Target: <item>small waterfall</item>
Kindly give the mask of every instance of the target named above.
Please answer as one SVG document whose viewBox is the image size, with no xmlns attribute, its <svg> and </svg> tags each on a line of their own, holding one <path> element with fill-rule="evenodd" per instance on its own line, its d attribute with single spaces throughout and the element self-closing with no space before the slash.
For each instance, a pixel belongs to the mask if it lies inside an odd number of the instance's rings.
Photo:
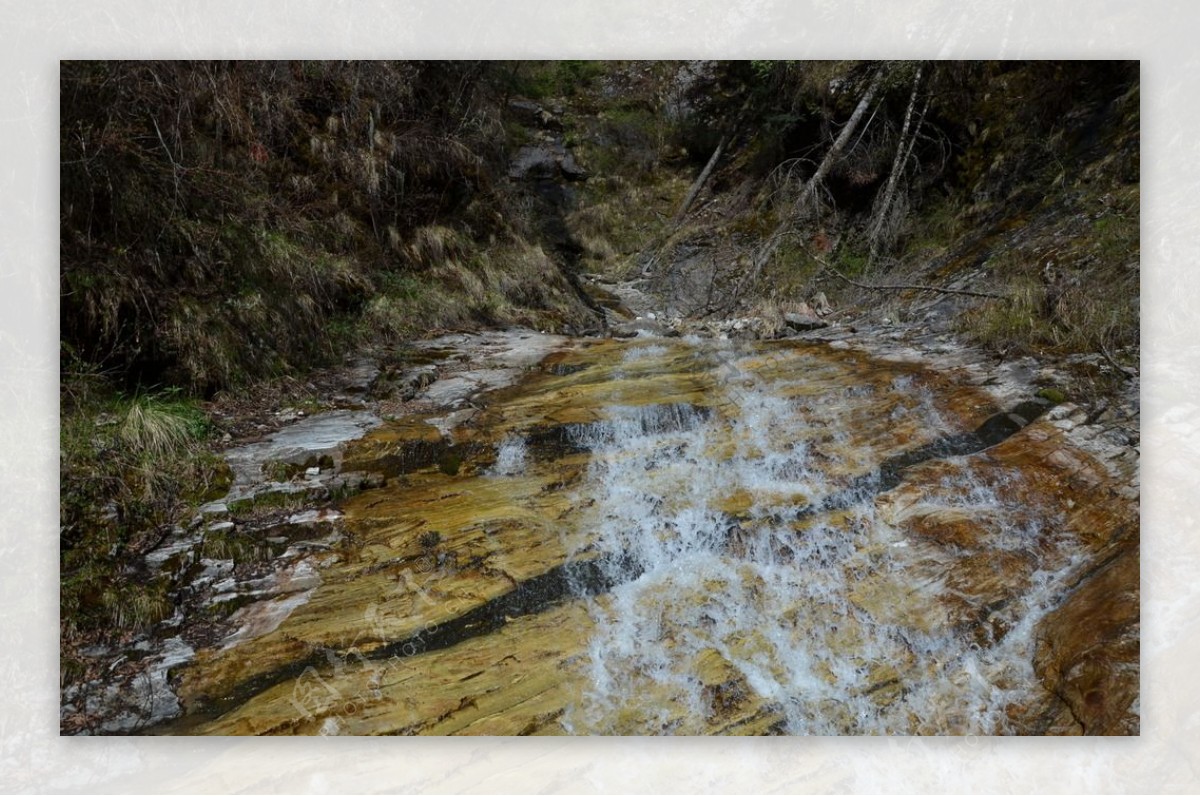
<svg viewBox="0 0 1200 796">
<path fill-rule="evenodd" d="M 465 467 L 445 466 L 444 411 L 391 423 L 346 457 L 400 474 L 344 502 L 345 548 L 315 544 L 303 556 L 323 573 L 303 605 L 264 632 L 241 616 L 235 645 L 195 656 L 181 681 L 182 728 L 210 734 L 319 732 L 330 725 L 347 734 L 978 734 L 1137 731 L 1136 505 L 1123 481 L 1071 437 L 1079 412 L 1040 417 L 1046 406 L 1030 398 L 1000 412 L 989 395 L 955 373 L 875 358 L 858 350 L 797 342 L 649 338 L 582 342 L 532 370 L 523 385 L 493 394 L 454 433 Z M 259 594 L 259 578 L 243 583 L 246 600 Z M 310 538 L 297 532 L 295 551 Z"/>
<path fill-rule="evenodd" d="M 527 448 L 524 438 L 518 436 L 508 436 L 503 439 L 497 447 L 496 454 L 496 460 L 492 468 L 488 471 L 488 475 L 503 476 L 514 476 L 521 475 L 526 468 Z"/>
<path fill-rule="evenodd" d="M 587 648 L 585 695 L 561 720 L 570 732 L 653 734 L 703 732 L 730 692 L 751 690 L 779 716 L 779 730 L 796 734 L 1003 733 L 1008 726 L 1007 707 L 1019 703 L 1032 683 L 1032 631 L 1071 565 L 1073 550 L 1047 530 L 1054 517 L 1005 503 L 1000 494 L 1020 477 L 1013 472 L 987 480 L 964 458 L 909 510 L 960 516 L 976 523 L 984 551 L 1038 558 L 1025 590 L 994 611 L 987 630 L 922 619 L 945 614 L 943 600 L 954 597 L 956 560 L 931 561 L 930 546 L 909 538 L 880 515 L 872 496 L 879 479 L 849 477 L 881 464 L 870 443 L 888 429 L 861 426 L 868 421 L 834 382 L 814 392 L 812 381 L 758 378 L 770 362 L 713 349 L 717 412 L 703 413 L 685 405 L 647 403 L 642 383 L 630 379 L 628 394 L 641 400 L 608 407 L 608 419 L 577 430 L 576 442 L 593 453 L 583 493 L 595 499 L 567 546 L 577 554 L 599 554 L 615 587 L 605 596 L 586 596 L 596 628 Z M 904 376 L 889 385 L 895 404 L 873 422 L 884 425 L 901 421 L 940 433 L 946 426 L 934 396 Z M 851 479 L 862 497 L 836 509 L 820 510 L 823 501 Z M 658 346 L 630 350 L 625 364 L 643 367 L 665 352 Z M 859 399 L 879 401 L 872 390 L 857 389 Z M 1002 639 L 979 639 L 1002 626 Z"/>
</svg>

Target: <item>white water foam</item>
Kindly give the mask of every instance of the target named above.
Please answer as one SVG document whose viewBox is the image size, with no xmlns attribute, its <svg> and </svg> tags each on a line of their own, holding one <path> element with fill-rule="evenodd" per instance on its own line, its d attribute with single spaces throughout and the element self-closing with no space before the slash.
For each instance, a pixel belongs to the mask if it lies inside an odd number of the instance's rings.
<svg viewBox="0 0 1200 796">
<path fill-rule="evenodd" d="M 797 734 L 1000 733 L 1009 728 L 1005 708 L 1022 700 L 1034 680 L 1031 662 L 1034 629 L 1073 564 L 1065 547 L 1052 570 L 1036 570 L 1026 591 L 995 612 L 1007 629 L 1001 640 L 983 647 L 968 631 L 935 624 L 931 628 L 860 605 L 855 591 L 876 582 L 903 585 L 915 613 L 937 611 L 937 599 L 946 592 L 945 572 L 928 568 L 929 548 L 879 519 L 871 499 L 843 512 L 804 519 L 802 513 L 840 486 L 825 473 L 855 456 L 830 445 L 818 458 L 805 434 L 819 421 L 820 439 L 850 438 L 835 401 L 790 399 L 778 394 L 785 385 L 761 383 L 723 347 L 718 352 L 717 382 L 727 394 L 720 413 L 708 415 L 684 404 L 609 406 L 609 420 L 576 429 L 576 442 L 593 451 L 585 493 L 596 499 L 578 536 L 567 540 L 569 549 L 598 551 L 616 585 L 606 597 L 587 598 L 597 627 L 585 660 L 589 686 L 582 701 L 561 720 L 569 732 L 641 734 L 701 732 L 715 715 L 711 697 L 713 682 L 739 682 L 764 700 L 784 731 Z M 986 483 L 964 466 L 962 479 L 947 479 L 926 506 L 984 512 L 989 515 L 995 549 L 1028 549 L 1046 534 L 1042 520 L 1002 504 L 995 483 Z M 912 405 L 927 417 L 938 417 L 933 395 L 918 395 Z M 751 498 L 746 510 L 728 511 L 747 492 Z M 642 350 L 632 358 L 640 362 L 663 352 Z"/>
<path fill-rule="evenodd" d="M 488 475 L 501 476 L 518 476 L 523 474 L 526 468 L 527 448 L 524 438 L 516 435 L 506 437 L 497 445 L 496 460 L 492 468 L 488 471 Z"/>
</svg>

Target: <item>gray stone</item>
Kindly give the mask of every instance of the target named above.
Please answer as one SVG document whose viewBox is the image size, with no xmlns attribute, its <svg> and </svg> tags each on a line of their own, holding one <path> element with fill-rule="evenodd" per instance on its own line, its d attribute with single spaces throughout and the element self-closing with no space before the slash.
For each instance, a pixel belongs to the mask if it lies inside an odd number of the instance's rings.
<svg viewBox="0 0 1200 796">
<path fill-rule="evenodd" d="M 361 359 L 354 362 L 345 372 L 347 383 L 345 387 L 346 391 L 362 393 L 369 391 L 375 383 L 381 373 L 378 363 L 372 360 Z"/>
<path fill-rule="evenodd" d="M 645 318 L 638 318 L 631 321 L 624 321 L 610 325 L 610 333 L 613 337 L 622 338 L 630 338 L 640 336 L 667 336 L 670 330 L 656 321 Z"/>
<path fill-rule="evenodd" d="M 225 457 L 233 472 L 234 482 L 226 501 L 236 500 L 256 493 L 264 481 L 263 466 L 272 461 L 304 466 L 309 460 L 328 456 L 334 460 L 335 468 L 340 463 L 343 443 L 362 437 L 369 430 L 380 425 L 381 421 L 373 412 L 339 410 L 308 417 L 259 441 L 227 451 Z M 289 486 L 280 484 L 271 486 L 269 491 L 293 491 L 279 488 Z"/>
<path fill-rule="evenodd" d="M 190 552 L 202 541 L 202 533 L 194 527 L 192 531 L 188 532 L 178 529 L 166 538 L 158 547 L 146 554 L 144 558 L 147 565 L 154 571 L 159 570 L 168 560 L 177 555 Z"/>
<path fill-rule="evenodd" d="M 511 179 L 551 180 L 561 178 L 571 181 L 585 180 L 589 175 L 576 160 L 573 154 L 557 141 L 549 140 L 533 145 L 525 145 L 518 150 L 510 164 L 508 174 Z"/>
<path fill-rule="evenodd" d="M 98 693 L 88 695 L 85 709 L 111 717 L 98 727 L 102 733 L 117 733 L 128 732 L 176 717 L 181 711 L 180 702 L 170 686 L 169 677 L 171 670 L 191 660 L 195 654 L 194 649 L 181 638 L 175 637 L 164 642 L 160 653 L 148 661 L 145 669 L 123 682 L 110 684 Z"/>
<path fill-rule="evenodd" d="M 784 314 L 784 320 L 788 327 L 798 331 L 805 331 L 824 328 L 830 324 L 814 315 L 790 312 Z"/>
<path fill-rule="evenodd" d="M 339 520 L 343 517 L 342 513 L 334 509 L 323 508 L 321 509 L 312 509 L 292 514 L 287 520 L 287 524 L 298 525 L 309 525 L 317 523 L 332 522 Z"/>
<path fill-rule="evenodd" d="M 511 179 L 551 179 L 557 176 L 559 171 L 559 160 L 555 153 L 543 146 L 533 146 L 525 145 L 518 150 L 509 166 L 508 174 Z"/>
</svg>

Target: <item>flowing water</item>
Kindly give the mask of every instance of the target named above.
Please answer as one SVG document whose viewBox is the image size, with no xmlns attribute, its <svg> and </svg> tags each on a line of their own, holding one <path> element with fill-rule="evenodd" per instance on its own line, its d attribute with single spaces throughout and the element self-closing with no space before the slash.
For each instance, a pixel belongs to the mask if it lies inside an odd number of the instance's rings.
<svg viewBox="0 0 1200 796">
<path fill-rule="evenodd" d="M 1000 410 L 987 395 L 944 374 L 815 345 L 686 339 L 586 342 L 553 356 L 517 386 L 488 395 L 487 406 L 442 436 L 432 418 L 414 417 L 377 432 L 347 453 L 347 466 L 388 469 L 389 484 L 348 501 L 345 544 L 314 560 L 322 581 L 277 626 L 200 658 L 184 676 L 183 697 L 197 718 L 193 731 L 219 733 L 787 733 L 791 734 L 998 733 L 1043 731 L 1047 687 L 1036 666 L 1039 630 L 1107 541 L 1102 526 L 1129 521 L 1104 503 L 1081 509 L 1079 486 L 1045 463 L 1058 433 L 1044 417 L 1012 436 L 972 433 Z"/>
</svg>

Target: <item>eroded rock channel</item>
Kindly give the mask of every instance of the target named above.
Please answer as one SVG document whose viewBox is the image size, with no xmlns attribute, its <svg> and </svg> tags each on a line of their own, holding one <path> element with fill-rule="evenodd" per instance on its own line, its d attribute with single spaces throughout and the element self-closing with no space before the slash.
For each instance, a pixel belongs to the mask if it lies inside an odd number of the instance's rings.
<svg viewBox="0 0 1200 796">
<path fill-rule="evenodd" d="M 340 538 L 303 551 L 304 588 L 242 607 L 235 631 L 172 672 L 183 716 L 149 731 L 219 734 L 684 733 L 1137 733 L 1137 460 L 1099 444 L 1074 406 L 1000 400 L 960 374 L 812 341 L 740 342 L 684 337 L 613 341 L 556 339 L 514 385 L 464 398 L 460 407 L 385 423 L 339 449 L 340 467 L 387 481 L 344 501 Z"/>
</svg>

